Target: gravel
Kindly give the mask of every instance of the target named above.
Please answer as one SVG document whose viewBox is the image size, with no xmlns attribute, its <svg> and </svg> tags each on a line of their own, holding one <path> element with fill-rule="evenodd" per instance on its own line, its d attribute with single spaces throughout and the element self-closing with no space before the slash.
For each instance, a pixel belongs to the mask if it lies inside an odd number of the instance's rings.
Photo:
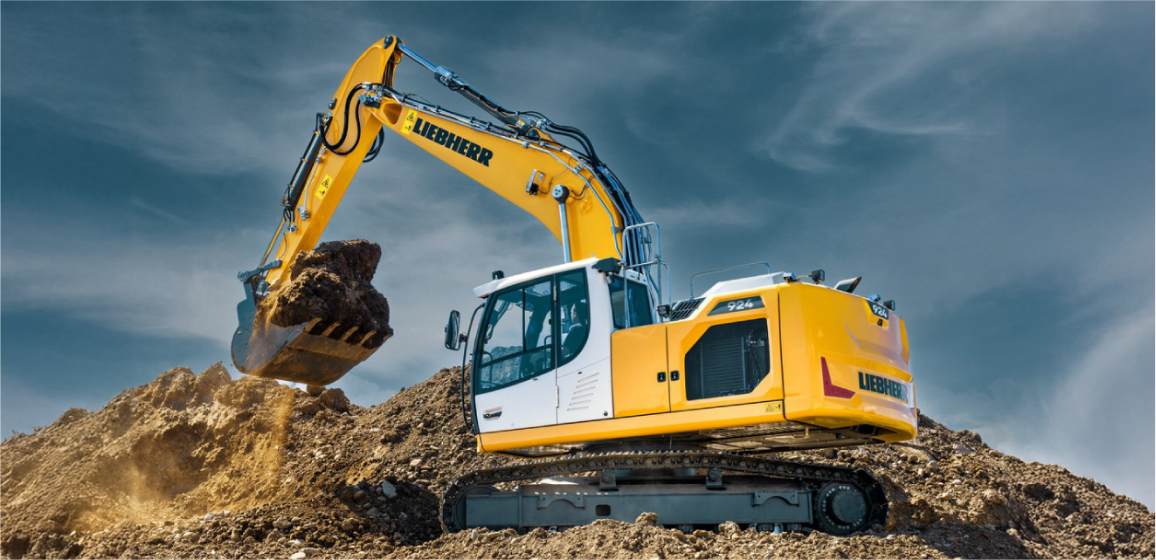
<svg viewBox="0 0 1156 560">
<path fill-rule="evenodd" d="M 366 408 L 354 405 L 336 388 L 314 395 L 267 380 L 245 377 L 235 380 L 217 364 L 199 375 L 181 367 L 163 373 L 152 383 L 124 391 L 99 411 L 69 410 L 50 426 L 9 438 L 0 447 L 0 491 L 3 499 L 0 550 L 4 557 L 329 558 L 532 557 L 687 558 L 742 557 L 777 558 L 885 557 L 890 558 L 1153 557 L 1154 515 L 1145 506 L 1057 466 L 1026 462 L 992 449 L 975 433 L 950 429 L 922 416 L 919 439 L 911 443 L 787 454 L 783 457 L 870 469 L 884 484 L 892 504 L 888 526 L 845 538 L 815 532 L 772 534 L 725 523 L 716 531 L 682 532 L 661 527 L 651 514 L 630 523 L 603 521 L 563 531 L 534 530 L 527 532 L 470 530 L 444 536 L 437 522 L 437 497 L 450 481 L 468 470 L 508 463 L 510 459 L 477 454 L 458 405 L 459 372 L 448 369 L 378 405 Z"/>
</svg>

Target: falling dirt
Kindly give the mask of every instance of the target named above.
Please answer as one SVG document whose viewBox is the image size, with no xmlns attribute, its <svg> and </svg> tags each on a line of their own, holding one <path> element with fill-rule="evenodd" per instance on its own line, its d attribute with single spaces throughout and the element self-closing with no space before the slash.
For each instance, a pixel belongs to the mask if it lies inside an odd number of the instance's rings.
<svg viewBox="0 0 1156 560">
<path fill-rule="evenodd" d="M 287 281 L 279 283 L 263 302 L 262 311 L 268 314 L 270 322 L 283 327 L 298 325 L 318 318 L 327 323 L 338 323 L 345 327 L 357 327 L 360 333 L 374 331 L 377 339 L 387 339 L 393 332 L 389 324 L 389 309 L 387 299 L 371 285 L 382 251 L 377 244 L 363 240 L 322 242 L 316 249 L 298 255 L 290 267 Z"/>
<path fill-rule="evenodd" d="M 336 388 L 311 394 L 266 380 L 245 377 L 234 381 L 219 364 L 198 375 L 184 369 L 169 370 L 147 385 L 124 391 L 100 411 L 69 410 L 55 424 L 7 440 L 0 447 L 3 526 L 0 530 L 0 552 L 6 557 L 291 557 L 491 557 L 495 558 L 572 557 L 652 558 L 773 557 L 812 558 L 849 557 L 1153 557 L 1154 516 L 1146 507 L 1059 467 L 1022 461 L 989 448 L 976 433 L 951 430 L 923 416 L 919 439 L 909 444 L 790 454 L 786 457 L 869 469 L 885 484 L 892 506 L 888 526 L 845 538 L 816 533 L 772 534 L 725 523 L 716 531 L 682 532 L 661 527 L 651 513 L 632 523 L 604 521 L 563 531 L 536 530 L 527 532 L 471 530 L 443 536 L 437 522 L 437 497 L 450 480 L 471 469 L 502 464 L 506 459 L 476 454 L 459 406 L 460 373 L 448 369 L 374 407 L 356 407 Z"/>
</svg>

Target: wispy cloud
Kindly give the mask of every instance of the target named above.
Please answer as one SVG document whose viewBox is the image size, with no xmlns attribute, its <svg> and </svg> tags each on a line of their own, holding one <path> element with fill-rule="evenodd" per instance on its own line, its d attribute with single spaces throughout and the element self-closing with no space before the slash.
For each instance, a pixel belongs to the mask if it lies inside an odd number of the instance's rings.
<svg viewBox="0 0 1156 560">
<path fill-rule="evenodd" d="M 134 196 L 129 198 L 129 205 L 153 217 L 175 225 L 188 225 L 188 220 L 179 216 L 174 213 L 159 207 Z"/>
<path fill-rule="evenodd" d="M 235 325 L 234 305 L 242 296 L 234 271 L 238 262 L 233 243 L 260 244 L 260 235 L 254 231 L 203 245 L 111 237 L 84 241 L 84 230 L 57 228 L 58 235 L 72 242 L 66 247 L 5 248 L 3 273 L 5 310 L 37 309 L 63 314 L 129 332 L 161 337 L 189 337 L 226 343 Z"/>
<path fill-rule="evenodd" d="M 981 423 L 980 428 L 996 446 L 1023 458 L 1062 465 L 1079 474 L 1092 477 L 1152 507 L 1156 504 L 1156 491 L 1151 470 L 1156 438 L 1153 427 L 1153 358 L 1155 330 L 1151 301 L 1147 301 L 1132 315 L 1122 318 L 1107 330 L 1083 344 L 1081 355 L 1066 371 L 1057 372 L 1056 383 L 1040 384 L 1039 402 L 1027 402 L 1001 419 Z M 1025 425 L 1038 427 L 1028 433 L 1018 427 Z"/>
<path fill-rule="evenodd" d="M 963 111 L 974 92 L 973 83 L 983 75 L 992 59 L 1007 55 L 1005 50 L 1029 43 L 1040 35 L 1068 33 L 1088 16 L 1076 10 L 1054 11 L 1047 4 L 1026 3 L 962 4 L 814 4 L 812 25 L 793 38 L 800 43 L 796 48 L 819 53 L 811 75 L 796 101 L 767 136 L 758 142 L 759 150 L 786 167 L 808 172 L 831 171 L 838 163 L 832 153 L 847 142 L 852 131 L 908 137 L 925 137 L 984 133 L 984 123 L 974 120 L 980 116 Z"/>
</svg>

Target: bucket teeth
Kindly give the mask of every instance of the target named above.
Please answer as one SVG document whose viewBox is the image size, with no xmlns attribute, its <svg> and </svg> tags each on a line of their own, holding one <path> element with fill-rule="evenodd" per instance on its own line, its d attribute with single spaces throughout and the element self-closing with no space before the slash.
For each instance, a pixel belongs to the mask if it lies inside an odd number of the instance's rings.
<svg viewBox="0 0 1156 560">
<path fill-rule="evenodd" d="M 305 332 L 311 335 L 315 335 L 319 336 L 326 332 L 334 323 L 330 321 L 325 321 L 319 318 L 310 321 L 305 328 Z"/>
<path fill-rule="evenodd" d="M 359 326 L 347 326 L 339 322 L 327 321 L 319 318 L 315 318 L 304 324 L 303 331 L 309 335 L 323 337 L 368 349 L 374 349 L 380 346 L 389 338 L 389 334 L 383 334 L 377 330 L 367 330 Z"/>
</svg>

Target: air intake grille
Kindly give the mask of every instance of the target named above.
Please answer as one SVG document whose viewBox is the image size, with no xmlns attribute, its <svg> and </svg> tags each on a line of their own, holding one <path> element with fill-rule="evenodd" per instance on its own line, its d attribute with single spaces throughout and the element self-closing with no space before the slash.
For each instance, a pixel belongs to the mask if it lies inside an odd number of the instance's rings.
<svg viewBox="0 0 1156 560">
<path fill-rule="evenodd" d="M 770 371 L 769 338 L 766 322 L 763 318 L 715 326 L 708 329 L 685 356 L 687 400 L 750 393 Z"/>
<path fill-rule="evenodd" d="M 670 314 L 669 321 L 675 321 L 684 319 L 688 317 L 696 310 L 703 300 L 701 297 L 680 301 L 675 303 Z"/>
</svg>

